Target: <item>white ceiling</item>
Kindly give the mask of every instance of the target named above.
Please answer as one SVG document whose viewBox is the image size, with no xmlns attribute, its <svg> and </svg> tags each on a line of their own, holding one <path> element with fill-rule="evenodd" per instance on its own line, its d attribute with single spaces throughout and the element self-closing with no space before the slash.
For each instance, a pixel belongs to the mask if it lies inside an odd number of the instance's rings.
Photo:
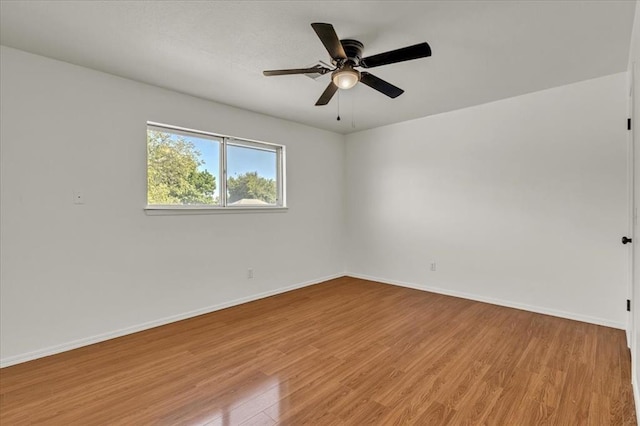
<svg viewBox="0 0 640 426">
<path fill-rule="evenodd" d="M 1 44 L 230 105 L 342 133 L 347 133 L 466 107 L 626 70 L 635 4 L 634 0 L 616 1 L 308 1 L 0 1 L 0 40 Z M 315 81 L 303 75 L 264 77 L 261 70 L 306 67 L 320 60 L 330 62 L 327 53 L 311 27 L 312 22 L 332 22 L 340 38 L 355 38 L 365 43 L 364 56 L 427 41 L 433 50 L 433 57 L 369 69 L 372 73 L 406 90 L 398 99 L 390 99 L 361 84 L 335 97 L 327 107 L 313 106 L 330 79 L 328 74 Z M 339 102 L 341 121 L 336 120 Z"/>
</svg>

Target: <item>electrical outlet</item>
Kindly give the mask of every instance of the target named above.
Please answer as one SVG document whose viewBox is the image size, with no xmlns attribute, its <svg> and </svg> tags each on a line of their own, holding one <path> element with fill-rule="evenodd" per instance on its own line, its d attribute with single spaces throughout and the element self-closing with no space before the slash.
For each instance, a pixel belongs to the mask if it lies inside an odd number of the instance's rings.
<svg viewBox="0 0 640 426">
<path fill-rule="evenodd" d="M 253 268 L 249 268 L 247 271 L 247 278 L 249 279 L 253 279 L 254 277 L 254 272 Z"/>
<path fill-rule="evenodd" d="M 436 262 L 431 262 L 430 266 L 430 270 L 432 271 L 436 271 Z"/>
</svg>

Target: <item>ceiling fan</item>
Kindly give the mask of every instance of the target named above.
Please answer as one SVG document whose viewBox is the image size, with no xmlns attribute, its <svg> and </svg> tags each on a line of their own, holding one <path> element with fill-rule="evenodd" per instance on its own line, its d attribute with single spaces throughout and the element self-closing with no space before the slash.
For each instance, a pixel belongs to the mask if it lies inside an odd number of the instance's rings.
<svg viewBox="0 0 640 426">
<path fill-rule="evenodd" d="M 334 69 L 329 68 L 321 64 L 308 68 L 273 70 L 262 71 L 265 76 L 271 76 L 301 74 L 325 74 L 331 72 L 331 81 L 316 103 L 316 106 L 328 104 L 338 89 L 350 89 L 360 82 L 392 98 L 396 98 L 405 91 L 365 71 L 359 71 L 354 68 L 360 67 L 366 69 L 389 64 L 431 56 L 430 46 L 426 42 L 362 58 L 363 42 L 351 39 L 339 39 L 332 25 L 327 23 L 311 23 L 312 27 L 329 53 Z"/>
</svg>

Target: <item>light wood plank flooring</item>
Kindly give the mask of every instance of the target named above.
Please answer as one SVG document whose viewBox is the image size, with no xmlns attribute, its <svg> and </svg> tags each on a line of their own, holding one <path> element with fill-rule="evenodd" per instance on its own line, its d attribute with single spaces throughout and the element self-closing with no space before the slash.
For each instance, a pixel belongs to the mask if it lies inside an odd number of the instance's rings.
<svg viewBox="0 0 640 426">
<path fill-rule="evenodd" d="M 623 331 L 533 313 L 350 278 L 342 278 L 273 297 L 0 370 L 0 424 L 101 425 L 303 425 L 366 424 L 467 425 L 636 425 L 630 378 L 630 360 Z"/>
</svg>

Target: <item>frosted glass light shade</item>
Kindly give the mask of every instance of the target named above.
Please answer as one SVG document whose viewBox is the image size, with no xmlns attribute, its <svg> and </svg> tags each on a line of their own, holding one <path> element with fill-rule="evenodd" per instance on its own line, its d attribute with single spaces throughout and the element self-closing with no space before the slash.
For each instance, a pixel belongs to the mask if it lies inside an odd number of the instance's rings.
<svg viewBox="0 0 640 426">
<path fill-rule="evenodd" d="M 344 68 L 333 73 L 332 78 L 333 83 L 341 89 L 349 89 L 355 86 L 358 82 L 360 78 L 360 73 L 356 70 L 350 67 L 344 67 Z"/>
</svg>

